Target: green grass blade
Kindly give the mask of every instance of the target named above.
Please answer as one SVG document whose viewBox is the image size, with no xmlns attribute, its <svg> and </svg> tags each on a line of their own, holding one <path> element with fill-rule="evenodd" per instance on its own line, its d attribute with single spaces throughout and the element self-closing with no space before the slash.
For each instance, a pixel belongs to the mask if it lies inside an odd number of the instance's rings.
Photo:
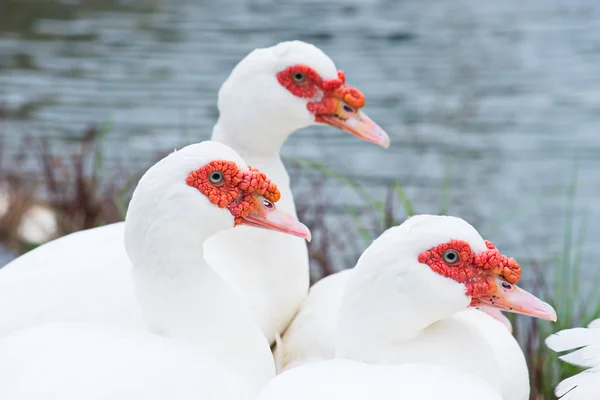
<svg viewBox="0 0 600 400">
<path fill-rule="evenodd" d="M 518 205 L 501 214 L 499 217 L 486 224 L 487 226 L 483 232 L 483 237 L 490 237 L 497 233 L 500 228 L 523 213 L 539 206 L 548 201 L 566 193 L 565 188 L 561 188 L 550 191 L 549 192 L 536 197 L 529 201 Z"/>
<path fill-rule="evenodd" d="M 385 214 L 385 207 L 383 203 L 372 196 L 355 181 L 321 163 L 312 160 L 292 157 L 293 158 L 285 158 L 290 162 L 299 167 L 313 170 L 333 179 L 354 190 L 360 198 L 377 211 L 381 218 L 384 218 Z"/>
<path fill-rule="evenodd" d="M 415 215 L 415 212 L 411 202 L 408 197 L 402 186 L 398 181 L 393 184 L 393 188 L 396 194 L 396 195 L 401 202 L 404 208 L 406 215 L 410 217 Z"/>
</svg>

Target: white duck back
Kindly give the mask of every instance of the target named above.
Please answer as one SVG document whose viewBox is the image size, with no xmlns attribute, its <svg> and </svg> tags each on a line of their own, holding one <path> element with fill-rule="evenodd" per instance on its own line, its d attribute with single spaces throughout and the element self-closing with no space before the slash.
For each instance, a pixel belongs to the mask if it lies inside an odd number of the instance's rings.
<svg viewBox="0 0 600 400">
<path fill-rule="evenodd" d="M 502 400 L 501 396 L 492 388 L 484 382 L 471 375 L 446 367 L 426 364 L 382 365 L 367 364 L 349 360 L 330 360 L 292 369 L 279 375 L 267 385 L 256 400 L 365 400 L 390 400 L 407 399 L 430 400 Z"/>
<path fill-rule="evenodd" d="M 229 376 L 215 366 L 216 361 L 190 345 L 158 335 L 110 324 L 86 322 L 52 323 L 26 328 L 10 334 L 0 340 L 0 397 L 4 400 L 102 400 L 106 399 L 125 400 L 136 398 L 159 400 L 173 398 L 187 400 L 197 399 L 199 393 L 206 394 L 208 398 L 222 400 L 238 400 L 238 392 L 242 392 L 233 376 Z"/>
<path fill-rule="evenodd" d="M 135 327 L 143 327 L 142 316 L 136 300 L 130 278 L 131 268 L 123 243 L 124 239 L 124 223 L 119 223 L 71 234 L 47 243 L 14 260 L 0 270 L 0 336 L 25 327 L 48 322 L 71 321 L 99 321 L 114 322 Z"/>
</svg>

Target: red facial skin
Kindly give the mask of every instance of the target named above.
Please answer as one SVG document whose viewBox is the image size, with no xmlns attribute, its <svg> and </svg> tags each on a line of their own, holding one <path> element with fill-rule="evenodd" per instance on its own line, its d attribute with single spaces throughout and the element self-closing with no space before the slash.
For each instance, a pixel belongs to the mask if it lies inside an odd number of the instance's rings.
<svg viewBox="0 0 600 400">
<path fill-rule="evenodd" d="M 496 278 L 501 278 L 512 284 L 518 282 L 521 276 L 521 268 L 515 260 L 504 255 L 489 241 L 485 241 L 487 250 L 475 254 L 467 242 L 459 240 L 453 240 L 437 246 L 420 254 L 418 258 L 419 262 L 426 264 L 434 271 L 441 275 L 445 276 L 465 285 L 466 289 L 466 295 L 472 297 L 471 307 L 479 305 L 477 298 L 493 295 L 497 290 Z M 444 254 L 453 249 L 459 256 L 457 261 L 450 263 L 444 260 Z"/>
<path fill-rule="evenodd" d="M 277 74 L 277 78 L 280 84 L 297 97 L 306 98 L 315 98 L 322 92 L 322 98 L 317 101 L 309 102 L 307 107 L 310 112 L 316 115 L 318 123 L 318 115 L 334 114 L 337 110 L 340 99 L 355 109 L 359 109 L 363 107 L 365 103 L 364 95 L 356 88 L 347 85 L 345 75 L 343 71 L 338 71 L 338 79 L 323 80 L 318 73 L 311 68 L 305 65 L 295 65 L 285 69 Z M 294 79 L 295 74 L 300 74 L 304 77 L 301 81 Z"/>
<path fill-rule="evenodd" d="M 388 134 L 365 114 L 361 110 L 365 103 L 365 97 L 358 89 L 347 85 L 345 76 L 342 71 L 337 71 L 337 78 L 325 80 L 314 70 L 308 66 L 299 64 L 287 68 L 277 73 L 278 82 L 293 95 L 307 100 L 306 108 L 314 117 L 316 123 L 328 125 L 351 134 L 363 140 L 388 148 L 390 144 L 390 139 Z"/>
<path fill-rule="evenodd" d="M 276 185 L 261 172 L 257 169 L 249 167 L 249 171 L 240 170 L 234 162 L 220 160 L 211 162 L 188 175 L 186 182 L 189 186 L 195 187 L 202 193 L 208 197 L 211 202 L 221 208 L 227 207 L 235 218 L 234 226 L 240 224 L 243 218 L 255 211 L 260 207 L 256 200 L 256 195 L 260 195 L 274 203 L 280 199 L 280 193 Z M 222 172 L 222 180 L 216 183 L 211 182 L 210 176 L 214 171 Z"/>
</svg>

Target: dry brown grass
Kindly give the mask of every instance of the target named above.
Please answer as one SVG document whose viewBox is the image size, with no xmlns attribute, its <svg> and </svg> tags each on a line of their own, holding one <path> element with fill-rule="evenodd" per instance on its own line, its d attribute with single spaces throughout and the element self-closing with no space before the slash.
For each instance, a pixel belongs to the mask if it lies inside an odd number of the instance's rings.
<svg viewBox="0 0 600 400">
<path fill-rule="evenodd" d="M 97 127 L 91 126 L 83 132 L 75 148 L 66 155 L 54 151 L 46 139 L 27 135 L 23 140 L 24 145 L 9 159 L 5 154 L 0 156 L 0 185 L 8 199 L 8 211 L 0 217 L 0 241 L 10 250 L 21 253 L 31 248 L 32 243 L 26 243 L 18 236 L 18 230 L 28 210 L 34 205 L 42 206 L 52 211 L 55 216 L 57 228 L 55 237 L 123 220 L 126 201 L 130 190 L 139 177 L 139 173 L 128 172 L 126 176 L 120 175 L 112 177 L 103 176 L 101 141 L 101 135 Z"/>
</svg>

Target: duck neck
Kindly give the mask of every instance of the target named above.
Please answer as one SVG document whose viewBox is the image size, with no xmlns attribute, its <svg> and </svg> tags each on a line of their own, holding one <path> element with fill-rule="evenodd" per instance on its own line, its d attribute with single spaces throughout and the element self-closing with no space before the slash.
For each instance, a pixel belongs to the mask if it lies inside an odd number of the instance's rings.
<svg viewBox="0 0 600 400">
<path fill-rule="evenodd" d="M 254 157 L 267 158 L 279 158 L 280 151 L 283 144 L 294 130 L 282 128 L 283 125 L 273 123 L 270 119 L 246 121 L 245 123 L 240 120 L 230 122 L 220 117 L 213 129 L 212 140 L 221 142 L 229 146 L 238 152 L 244 158 L 249 155 Z"/>
<path fill-rule="evenodd" d="M 435 273 L 425 266 L 415 262 L 405 263 L 397 261 L 384 262 L 376 267 L 359 264 L 348 278 L 342 299 L 337 329 L 336 357 L 348 358 L 362 361 L 379 363 L 394 362 L 393 348 L 424 339 L 428 326 L 451 316 L 467 307 L 470 299 L 464 295 L 464 287 Z"/>
<path fill-rule="evenodd" d="M 252 125 L 244 127 L 227 124 L 221 117 L 213 129 L 212 140 L 220 142 L 227 145 L 233 149 L 251 166 L 260 170 L 268 175 L 277 184 L 282 196 L 276 207 L 295 216 L 295 207 L 288 174 L 280 156 L 281 147 L 285 141 L 294 130 L 286 131 L 276 124 L 269 124 L 256 126 Z"/>
<path fill-rule="evenodd" d="M 242 302 L 204 260 L 203 243 L 212 234 L 203 234 L 203 221 L 187 224 L 187 228 L 180 225 L 170 227 L 178 218 L 168 218 L 155 225 L 158 229 L 151 228 L 146 231 L 137 249 L 141 259 L 133 259 L 133 276 L 136 293 L 148 325 L 153 332 L 191 343 L 205 352 L 234 374 L 246 386 L 263 384 L 274 375 L 272 358 L 268 344 L 260 329 Z M 166 236 L 165 232 L 177 232 Z"/>
</svg>

